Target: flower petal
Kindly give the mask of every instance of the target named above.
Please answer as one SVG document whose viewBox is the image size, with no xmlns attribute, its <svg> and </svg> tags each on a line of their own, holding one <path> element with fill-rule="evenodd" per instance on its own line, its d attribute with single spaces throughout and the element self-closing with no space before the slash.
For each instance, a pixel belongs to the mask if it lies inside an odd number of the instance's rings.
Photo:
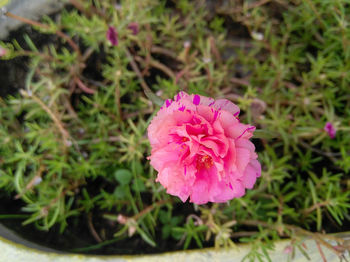
<svg viewBox="0 0 350 262">
<path fill-rule="evenodd" d="M 249 139 L 255 130 L 254 126 L 242 124 L 236 117 L 239 113 L 239 109 L 236 105 L 225 99 L 216 100 L 200 95 L 189 95 L 184 92 L 180 92 L 171 100 L 166 100 L 148 128 L 148 134 L 152 148 L 152 152 L 150 158 L 151 164 L 158 172 L 157 180 L 165 187 L 168 193 L 179 197 L 183 202 L 189 197 L 191 202 L 198 204 L 204 204 L 208 202 L 225 202 L 233 198 L 244 196 L 246 188 L 252 188 L 256 180 L 261 174 L 261 167 L 255 152 L 255 146 Z"/>
<path fill-rule="evenodd" d="M 238 169 L 241 173 L 242 174 L 244 174 L 244 171 L 249 162 L 250 162 L 251 158 L 251 154 L 249 150 L 244 148 L 236 148 L 236 165 Z"/>
<path fill-rule="evenodd" d="M 118 44 L 118 34 L 115 28 L 111 26 L 109 26 L 107 32 L 106 36 L 107 38 L 113 46 L 117 46 Z"/>
<path fill-rule="evenodd" d="M 261 168 L 260 163 L 256 160 L 252 160 L 248 165 L 246 169 L 245 174 L 242 178 L 242 182 L 245 187 L 249 189 L 252 189 L 256 181 L 257 177 L 259 177 L 261 174 Z"/>
<path fill-rule="evenodd" d="M 226 99 L 219 99 L 214 101 L 216 102 L 211 106 L 218 110 L 223 110 L 227 111 L 235 116 L 238 116 L 240 111 L 239 107 L 230 101 Z"/>
</svg>

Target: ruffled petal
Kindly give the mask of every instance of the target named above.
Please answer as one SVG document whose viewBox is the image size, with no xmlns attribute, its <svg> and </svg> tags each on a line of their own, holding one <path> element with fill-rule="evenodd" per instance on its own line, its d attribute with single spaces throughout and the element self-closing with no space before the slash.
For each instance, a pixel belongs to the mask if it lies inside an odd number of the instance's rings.
<svg viewBox="0 0 350 262">
<path fill-rule="evenodd" d="M 241 173 L 243 176 L 243 173 L 246 167 L 250 161 L 251 159 L 251 154 L 249 150 L 245 148 L 236 147 L 236 165 L 238 169 Z"/>
<path fill-rule="evenodd" d="M 215 102 L 211 106 L 216 109 L 219 110 L 224 110 L 234 115 L 234 116 L 238 116 L 240 112 L 240 111 L 239 107 L 230 101 L 226 99 L 217 99 L 219 100 L 215 100 Z"/>
<path fill-rule="evenodd" d="M 201 204 L 206 204 L 209 200 L 208 188 L 208 184 L 206 180 L 202 179 L 198 179 L 194 184 L 192 187 L 192 193 L 190 196 L 190 202 L 200 205 Z"/>
<path fill-rule="evenodd" d="M 152 152 L 150 158 L 151 164 L 158 172 L 157 181 L 163 185 L 169 194 L 177 196 L 184 202 L 189 198 L 191 202 L 198 204 L 204 204 L 208 202 L 225 202 L 236 197 L 242 197 L 245 193 L 245 189 L 253 187 L 257 179 L 261 174 L 261 167 L 255 152 L 255 146 L 249 139 L 255 130 L 254 126 L 242 124 L 238 119 L 239 109 L 236 105 L 225 99 L 216 100 L 195 94 L 189 95 L 183 91 L 175 96 L 174 100 L 168 99 L 151 122 L 148 131 Z"/>
<path fill-rule="evenodd" d="M 183 175 L 177 170 L 173 168 L 165 168 L 160 172 L 159 173 L 156 181 L 161 183 L 167 190 L 167 194 L 168 193 L 172 195 L 177 196 L 184 202 L 186 201 L 189 195 L 189 187 L 186 182 Z"/>
<path fill-rule="evenodd" d="M 159 172 L 164 168 L 169 165 L 175 165 L 180 157 L 180 153 L 179 146 L 177 146 L 173 144 L 168 144 L 168 145 L 162 148 L 156 150 L 152 150 L 152 155 L 148 158 L 152 161 L 151 162 L 150 164 L 154 167 L 153 168 Z"/>
</svg>

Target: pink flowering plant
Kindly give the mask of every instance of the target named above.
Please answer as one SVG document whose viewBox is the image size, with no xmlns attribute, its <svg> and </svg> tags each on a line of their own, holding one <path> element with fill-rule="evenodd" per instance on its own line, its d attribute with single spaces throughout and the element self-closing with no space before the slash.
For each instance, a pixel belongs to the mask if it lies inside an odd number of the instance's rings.
<svg viewBox="0 0 350 262">
<path fill-rule="evenodd" d="M 152 0 L 126 1 L 97 0 L 91 1 L 67 0 L 70 4 L 66 10 L 35 22 L 3 8 L 0 23 L 16 19 L 30 25 L 13 34 L 17 39 L 0 40 L 0 223 L 24 229 L 50 246 L 64 251 L 94 254 L 120 254 L 155 253 L 205 247 L 233 247 L 240 243 L 249 243 L 251 249 L 244 261 L 268 261 L 275 240 L 288 239 L 282 254 L 287 260 L 299 252 L 312 252 L 304 241 L 311 238 L 317 247 L 317 261 L 324 261 L 322 254 L 327 250 L 342 258 L 349 244 L 332 232 L 349 231 L 350 189 L 350 91 L 350 47 L 349 43 L 350 27 L 346 25 L 350 7 L 346 1 L 257 1 Z"/>
<path fill-rule="evenodd" d="M 256 180 L 261 174 L 261 166 L 257 159 L 254 145 L 250 140 L 256 127 L 239 122 L 239 107 L 225 99 L 215 99 L 197 95 L 189 95 L 183 91 L 174 96 L 174 100 L 167 99 L 148 127 L 148 135 L 152 149 L 150 158 L 151 164 L 158 172 L 157 181 L 161 183 L 169 194 L 177 196 L 184 202 L 188 199 L 195 204 L 205 204 L 209 202 L 224 202 L 244 195 L 246 189 L 252 189 Z"/>
</svg>

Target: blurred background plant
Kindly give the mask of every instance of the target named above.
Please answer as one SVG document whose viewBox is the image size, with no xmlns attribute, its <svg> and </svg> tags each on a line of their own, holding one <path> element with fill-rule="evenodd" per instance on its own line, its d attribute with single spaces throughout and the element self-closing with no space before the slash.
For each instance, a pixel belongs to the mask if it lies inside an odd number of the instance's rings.
<svg viewBox="0 0 350 262">
<path fill-rule="evenodd" d="M 247 260 L 263 259 L 273 247 L 273 240 L 289 237 L 291 249 L 297 248 L 308 255 L 302 240 L 312 237 L 321 248 L 329 248 L 341 257 L 347 243 L 324 234 L 349 230 L 350 110 L 349 71 L 350 67 L 349 22 L 350 7 L 345 0 L 330 1 L 318 0 L 203 1 L 123 0 L 69 0 L 66 10 L 36 23 L 6 12 L 7 19 L 20 19 L 48 37 L 47 44 L 39 48 L 29 35 L 23 35 L 23 39 L 0 42 L 2 60 L 8 60 L 22 56 L 29 57 L 27 76 L 19 93 L 0 98 L 0 184 L 3 206 L 0 217 L 5 223 L 18 217 L 24 228 L 31 224 L 43 231 L 48 245 L 75 252 L 98 253 L 149 253 L 206 246 L 231 247 L 237 242 L 254 242 Z M 169 196 L 155 180 L 156 174 L 146 159 L 150 151 L 145 131 L 161 101 L 174 96 L 180 90 L 219 98 L 224 97 L 236 103 L 243 110 L 242 121 L 258 126 L 254 140 L 264 170 L 254 189 L 247 192 L 245 196 L 225 204 L 210 204 L 198 207 Z M 325 128 L 328 121 L 336 133 L 334 137 Z M 337 246 L 329 245 L 327 238 L 337 242 Z"/>
</svg>

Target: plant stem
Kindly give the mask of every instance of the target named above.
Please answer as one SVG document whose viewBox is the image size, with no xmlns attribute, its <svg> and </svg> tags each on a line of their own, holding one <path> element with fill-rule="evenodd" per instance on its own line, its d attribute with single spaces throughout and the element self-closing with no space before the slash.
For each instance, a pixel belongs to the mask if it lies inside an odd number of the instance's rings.
<svg viewBox="0 0 350 262">
<path fill-rule="evenodd" d="M 315 209 L 326 206 L 330 204 L 330 201 L 326 200 L 328 201 L 324 201 L 320 203 L 317 203 L 312 206 L 301 211 L 304 215 L 307 215 L 315 210 Z"/>
<path fill-rule="evenodd" d="M 46 30 L 51 30 L 50 26 L 31 20 L 20 16 L 18 16 L 10 12 L 6 12 L 5 14 L 6 16 L 11 18 L 22 22 L 28 24 L 32 26 L 36 26 Z M 60 30 L 56 30 L 55 33 L 63 39 L 72 47 L 74 51 L 76 51 L 79 57 L 81 57 L 81 53 L 79 48 L 77 44 L 67 35 L 65 34 L 61 31 Z"/>
<path fill-rule="evenodd" d="M 171 202 L 171 200 L 161 200 L 151 205 L 144 209 L 140 212 L 132 217 L 135 221 L 146 214 L 150 212 L 155 208 L 157 207 Z"/>
<path fill-rule="evenodd" d="M 162 106 L 163 102 L 160 98 L 156 96 L 153 92 L 148 86 L 145 81 L 136 63 L 133 57 L 130 53 L 128 49 L 126 47 L 125 52 L 125 53 L 128 58 L 130 62 L 130 64 L 133 70 L 136 74 L 139 79 L 141 85 L 143 89 L 145 94 L 151 101 L 160 106 Z"/>
<path fill-rule="evenodd" d="M 155 60 L 151 59 L 148 62 L 149 65 L 155 68 L 160 70 L 166 74 L 171 78 L 175 80 L 175 78 L 176 78 L 174 73 L 170 68 L 159 62 Z M 140 56 L 136 56 L 135 59 L 136 60 L 139 62 L 143 62 L 146 63 L 146 60 L 142 59 Z"/>
<path fill-rule="evenodd" d="M 241 7 L 241 6 L 233 8 L 234 9 L 222 10 L 218 10 L 218 13 L 227 14 L 234 14 L 251 9 L 256 8 L 260 6 L 264 5 L 270 2 L 272 0 L 261 0 L 257 2 L 254 2 L 250 4 L 245 8 Z"/>
<path fill-rule="evenodd" d="M 323 262 L 327 262 L 327 261 L 320 245 L 318 241 L 314 241 L 316 242 L 316 245 L 322 258 Z"/>
<path fill-rule="evenodd" d="M 63 124 L 57 116 L 52 112 L 50 108 L 43 103 L 40 99 L 33 94 L 29 95 L 27 92 L 23 91 L 22 90 L 21 94 L 31 98 L 41 106 L 43 110 L 47 112 L 47 113 L 53 121 L 58 128 L 62 136 L 64 143 L 64 145 L 66 148 L 69 143 L 69 138 L 70 136 L 68 132 L 64 127 Z"/>
<path fill-rule="evenodd" d="M 263 221 L 253 220 L 245 220 L 243 221 L 239 221 L 238 224 L 246 225 L 251 226 L 259 226 L 257 225 L 275 230 L 280 233 L 282 227 L 300 234 L 301 235 L 310 237 L 316 241 L 317 241 L 334 252 L 337 256 L 341 256 L 341 252 L 340 252 L 330 244 L 324 240 L 324 238 L 337 241 L 337 242 L 342 243 L 344 242 L 344 239 L 338 238 L 331 236 L 323 234 L 318 233 L 314 233 L 303 229 L 297 226 L 286 224 L 276 224 L 272 225 L 268 223 Z"/>
<path fill-rule="evenodd" d="M 86 86 L 80 79 L 81 78 L 79 78 L 75 76 L 74 79 L 74 81 L 79 88 L 83 91 L 88 94 L 94 94 L 95 92 L 96 91 Z"/>
<path fill-rule="evenodd" d="M 88 216 L 88 227 L 90 231 L 90 232 L 94 238 L 99 244 L 100 242 L 101 244 L 102 240 L 96 231 L 93 225 L 92 220 L 92 213 L 89 213 Z"/>
<path fill-rule="evenodd" d="M 176 53 L 171 50 L 164 48 L 165 47 L 155 46 L 153 45 L 151 48 L 151 52 L 154 53 L 164 55 L 169 57 L 177 61 L 178 62 L 183 62 L 181 61 L 177 58 L 177 57 Z"/>
</svg>

